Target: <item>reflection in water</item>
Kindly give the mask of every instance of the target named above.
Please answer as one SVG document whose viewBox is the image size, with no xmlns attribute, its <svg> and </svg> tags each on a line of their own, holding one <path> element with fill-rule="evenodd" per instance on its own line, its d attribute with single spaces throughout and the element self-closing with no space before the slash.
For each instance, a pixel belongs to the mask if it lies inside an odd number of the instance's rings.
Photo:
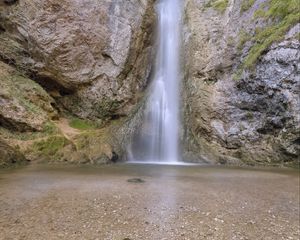
<svg viewBox="0 0 300 240">
<path fill-rule="evenodd" d="M 150 195 L 155 196 L 156 202 L 149 202 L 147 208 L 151 211 L 149 215 L 146 216 L 147 221 L 151 223 L 155 223 L 165 232 L 171 232 L 173 231 L 171 222 L 172 223 L 176 221 L 177 213 L 173 210 L 179 208 L 179 203 L 178 198 L 180 195 L 180 191 L 176 182 L 177 178 L 180 178 L 180 168 L 170 168 L 169 171 L 159 171 L 158 174 L 156 172 L 156 178 L 160 180 L 164 186 L 157 184 L 151 188 L 153 192 Z M 162 233 L 158 232 L 154 232 L 152 237 L 155 239 L 160 239 Z"/>
<path fill-rule="evenodd" d="M 246 231 L 248 239 L 259 239 L 261 235 L 268 239 L 296 239 L 299 231 L 299 171 L 276 169 L 271 171 L 250 169 L 191 166 L 117 164 L 115 165 L 98 167 L 54 166 L 31 166 L 15 170 L 0 170 L 0 213 L 1 217 L 0 226 L 2 236 L 6 239 L 23 239 L 25 235 L 33 239 L 41 239 L 41 232 L 50 239 L 101 239 L 105 240 L 118 239 L 157 239 L 161 240 L 178 239 L 210 239 L 237 239 L 228 230 L 234 225 L 234 230 L 242 233 Z M 265 231 L 270 227 L 270 221 L 281 231 L 277 235 L 272 232 Z M 245 226 L 250 227 L 254 231 L 249 231 Z"/>
</svg>

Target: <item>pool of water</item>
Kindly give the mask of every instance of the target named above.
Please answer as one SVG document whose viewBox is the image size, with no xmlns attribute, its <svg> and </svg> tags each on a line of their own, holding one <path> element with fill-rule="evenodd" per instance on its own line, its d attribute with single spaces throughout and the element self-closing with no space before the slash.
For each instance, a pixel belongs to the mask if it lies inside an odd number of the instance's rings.
<svg viewBox="0 0 300 240">
<path fill-rule="evenodd" d="M 16 169 L 0 170 L 0 229 L 3 239 L 102 239 L 112 240 L 135 239 L 196 239 L 297 239 L 299 232 L 299 171 L 287 169 L 263 169 L 218 167 L 195 165 L 166 165 L 131 163 L 96 167 L 90 166 L 33 165 Z"/>
</svg>

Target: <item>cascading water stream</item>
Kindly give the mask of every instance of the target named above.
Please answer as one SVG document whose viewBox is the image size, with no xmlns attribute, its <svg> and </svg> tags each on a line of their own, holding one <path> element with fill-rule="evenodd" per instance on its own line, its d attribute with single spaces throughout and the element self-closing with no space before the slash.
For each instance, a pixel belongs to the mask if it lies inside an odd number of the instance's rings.
<svg viewBox="0 0 300 240">
<path fill-rule="evenodd" d="M 145 117 L 142 131 L 140 132 L 136 145 L 130 149 L 132 159 L 140 161 L 163 162 L 178 162 L 178 140 L 179 118 L 179 100 L 180 64 L 180 47 L 181 13 L 181 0 L 161 0 L 157 3 L 156 8 L 158 19 L 158 45 L 155 68 L 154 78 L 150 89 L 150 93 L 145 110 Z M 143 154 L 134 154 L 139 151 Z"/>
</svg>

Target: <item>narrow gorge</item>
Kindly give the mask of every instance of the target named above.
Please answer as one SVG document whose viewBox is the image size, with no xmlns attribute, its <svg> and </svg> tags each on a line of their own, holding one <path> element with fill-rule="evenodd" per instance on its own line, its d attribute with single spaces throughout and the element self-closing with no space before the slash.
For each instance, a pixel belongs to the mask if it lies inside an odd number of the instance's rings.
<svg viewBox="0 0 300 240">
<path fill-rule="evenodd" d="M 115 1 L 107 0 L 99 2 L 88 0 L 64 1 L 11 0 L 0 2 L 0 103 L 0 135 L 1 167 L 29 162 L 36 163 L 71 163 L 100 164 L 128 160 L 128 146 L 132 145 L 145 120 L 144 114 L 152 81 L 157 71 L 154 62 L 158 46 L 156 30 L 158 24 L 154 0 Z M 182 123 L 178 130 L 181 159 L 186 162 L 233 165 L 298 166 L 300 150 L 299 142 L 300 130 L 299 105 L 300 84 L 299 75 L 299 7 L 296 1 L 259 0 L 255 1 L 237 0 L 182 0 L 182 41 L 180 63 L 182 72 L 180 90 L 181 103 L 179 113 Z M 171 127 L 176 125 L 174 118 Z"/>
<path fill-rule="evenodd" d="M 300 0 L 0 0 L 0 240 L 200 240 L 300 240 Z"/>
</svg>

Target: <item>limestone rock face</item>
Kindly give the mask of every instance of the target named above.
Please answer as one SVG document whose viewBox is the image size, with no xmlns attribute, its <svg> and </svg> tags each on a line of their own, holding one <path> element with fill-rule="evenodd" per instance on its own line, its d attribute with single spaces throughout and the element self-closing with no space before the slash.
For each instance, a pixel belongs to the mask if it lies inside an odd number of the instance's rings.
<svg viewBox="0 0 300 240">
<path fill-rule="evenodd" d="M 8 145 L 1 139 L 0 140 L 0 168 L 9 167 L 16 164 L 22 164 L 26 163 L 26 160 L 24 156 L 18 151 L 14 149 Z"/>
<path fill-rule="evenodd" d="M 51 119 L 59 116 L 86 119 L 99 123 L 108 121 L 104 133 L 99 129 L 87 133 L 83 131 L 76 138 L 65 139 L 59 131 L 45 141 L 46 131 L 41 139 L 36 139 L 37 159 L 50 152 L 51 157 L 47 161 L 57 161 L 95 163 L 105 163 L 124 158 L 128 144 L 141 124 L 145 98 L 144 95 L 150 74 L 153 56 L 153 33 L 155 21 L 154 0 L 135 0 L 127 1 L 105 0 L 98 1 L 86 0 L 40 0 L 0 1 L 0 130 L 39 131 Z M 300 85 L 299 24 L 290 27 L 285 36 L 281 36 L 271 45 L 259 53 L 251 67 L 243 67 L 255 42 L 255 35 L 274 20 L 266 21 L 254 17 L 255 13 L 266 0 L 257 0 L 245 5 L 246 0 L 185 0 L 183 45 L 184 79 L 182 87 L 182 137 L 184 160 L 201 161 L 225 164 L 266 164 L 287 165 L 298 163 L 300 152 L 300 120 L 299 116 L 300 102 Z M 49 145 L 55 141 L 55 149 L 48 149 Z M 12 142 L 19 143 L 19 135 Z M 35 136 L 27 136 L 30 140 Z"/>
<path fill-rule="evenodd" d="M 42 130 L 44 124 L 53 118 L 57 116 L 57 112 L 53 107 L 54 101 L 41 86 L 26 77 L 23 76 L 7 64 L 0 62 L 0 106 L 1 104 L 0 113 L 0 126 L 19 131 L 31 131 Z"/>
<path fill-rule="evenodd" d="M 280 165 L 297 163 L 300 152 L 299 144 L 300 128 L 299 110 L 300 106 L 300 85 L 299 72 L 300 56 L 299 50 L 300 44 L 296 37 L 297 31 L 295 26 L 288 32 L 284 40 L 275 43 L 265 51 L 251 69 L 244 69 L 238 80 L 234 78 L 238 68 L 247 56 L 252 45 L 251 41 L 244 41 L 241 47 L 241 32 L 246 31 L 255 34 L 255 29 L 265 26 L 260 20 L 253 21 L 253 14 L 263 1 L 256 1 L 248 11 L 244 12 L 240 11 L 243 0 L 230 1 L 224 14 L 206 6 L 205 1 L 190 0 L 186 1 L 184 45 L 186 66 L 183 92 L 184 98 L 183 102 L 185 111 L 183 140 L 186 158 L 197 161 L 200 157 L 203 161 L 233 164 L 276 164 Z"/>
<path fill-rule="evenodd" d="M 106 118 L 112 115 L 126 114 L 135 103 L 137 93 L 145 86 L 150 69 L 151 42 L 150 35 L 153 13 L 151 0 L 116 1 L 108 0 L 101 1 L 81 0 L 70 1 L 46 0 L 24 0 L 11 5 L 0 6 L 0 15 L 2 34 L 2 38 L 12 44 L 19 44 L 25 54 L 17 54 L 3 46 L 5 54 L 2 58 L 13 61 L 27 68 L 34 73 L 39 83 L 50 91 L 50 92 L 63 107 L 78 116 L 88 118 Z"/>
</svg>

